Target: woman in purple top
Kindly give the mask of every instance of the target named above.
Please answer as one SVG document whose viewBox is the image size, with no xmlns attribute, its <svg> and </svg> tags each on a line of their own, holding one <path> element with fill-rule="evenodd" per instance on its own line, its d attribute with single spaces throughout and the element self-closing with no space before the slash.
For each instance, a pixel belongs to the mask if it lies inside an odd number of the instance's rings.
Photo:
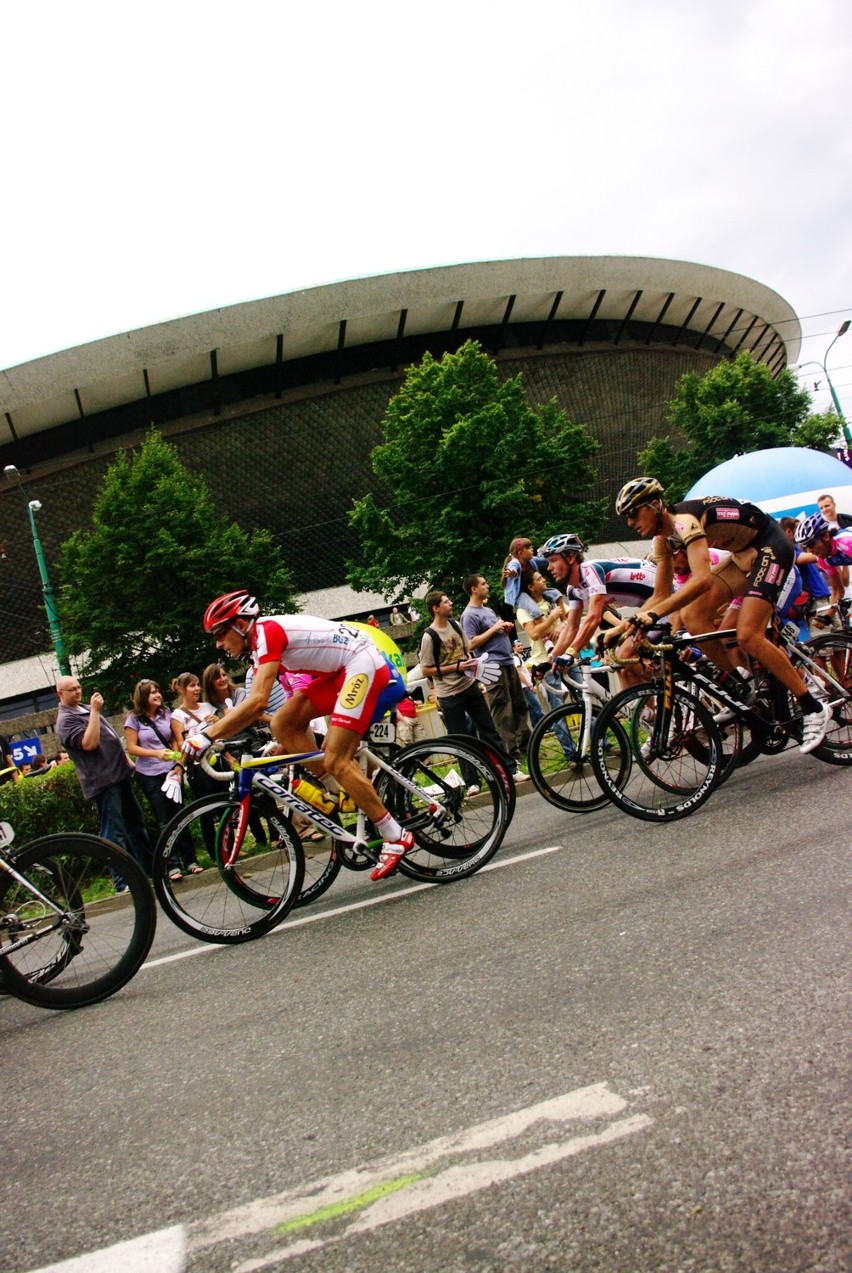
<svg viewBox="0 0 852 1273">
<path fill-rule="evenodd" d="M 163 701 L 162 693 L 157 683 L 150 680 L 142 680 L 136 685 L 133 696 L 133 712 L 127 717 L 124 727 L 128 753 L 135 759 L 136 775 L 160 826 L 164 827 L 176 812 L 176 805 L 163 788 L 165 778 L 176 770 L 174 754 L 179 751 L 183 730 Z M 198 874 L 203 870 L 196 860 L 191 836 L 188 832 L 181 835 L 175 845 L 175 853 L 169 863 L 169 878 L 178 881 L 185 874 Z M 175 777 L 182 776 L 182 769 L 178 768 Z"/>
</svg>

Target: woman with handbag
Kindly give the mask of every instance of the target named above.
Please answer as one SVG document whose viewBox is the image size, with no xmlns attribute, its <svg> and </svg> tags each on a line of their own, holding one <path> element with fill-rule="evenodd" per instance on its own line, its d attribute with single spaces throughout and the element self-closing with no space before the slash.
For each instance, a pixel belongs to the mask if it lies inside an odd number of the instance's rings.
<svg viewBox="0 0 852 1273">
<path fill-rule="evenodd" d="M 159 685 L 152 680 L 142 680 L 135 687 L 133 697 L 133 712 L 128 715 L 124 727 L 128 754 L 134 758 L 137 778 L 160 826 L 165 827 L 182 801 L 183 768 L 175 761 L 183 736 L 183 729 L 165 705 Z M 191 834 L 183 833 L 175 843 L 175 852 L 169 863 L 169 878 L 178 881 L 185 874 L 201 874 L 202 868 L 196 860 Z"/>
</svg>

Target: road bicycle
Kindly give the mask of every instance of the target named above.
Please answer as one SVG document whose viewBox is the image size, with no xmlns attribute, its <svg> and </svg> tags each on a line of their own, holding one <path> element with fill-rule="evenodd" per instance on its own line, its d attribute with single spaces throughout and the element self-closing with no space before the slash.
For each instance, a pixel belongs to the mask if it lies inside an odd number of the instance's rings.
<svg viewBox="0 0 852 1273">
<path fill-rule="evenodd" d="M 163 830 L 154 855 L 153 878 L 157 898 L 169 918 L 185 932 L 208 942 L 234 943 L 250 940 L 271 930 L 284 919 L 294 905 L 312 902 L 330 887 L 342 867 L 360 872 L 376 864 L 382 842 L 369 820 L 344 797 L 337 809 L 326 814 L 298 795 L 292 785 L 303 764 L 324 758 L 321 750 L 295 755 L 253 755 L 245 751 L 231 773 L 219 772 L 202 759 L 202 765 L 211 776 L 230 783 L 230 791 L 205 796 L 180 811 Z M 447 884 L 473 874 L 499 850 L 514 811 L 514 784 L 503 762 L 475 740 L 455 735 L 415 742 L 385 759 L 382 746 L 370 742 L 373 726 L 355 754 L 363 773 L 371 775 L 380 799 L 401 825 L 415 836 L 415 848 L 402 859 L 398 871 L 412 879 Z M 215 838 L 211 870 L 179 881 L 169 879 L 169 858 L 180 832 L 198 833 L 202 818 L 213 816 Z M 304 847 L 292 824 L 292 813 L 300 813 L 330 838 L 328 848 Z M 249 813 L 259 813 L 267 831 L 267 845 L 258 845 L 249 829 Z M 216 741 L 215 750 L 239 754 L 244 740 Z M 379 722 L 382 741 L 387 741 L 386 722 Z M 480 788 L 478 795 L 467 794 L 469 785 Z"/>
<path fill-rule="evenodd" d="M 650 680 L 621 692 L 603 708 L 591 743 L 594 772 L 614 804 L 634 817 L 654 821 L 682 818 L 699 809 L 736 765 L 783 750 L 790 740 L 801 741 L 801 708 L 785 686 L 762 667 L 753 667 L 754 701 L 746 706 L 732 695 L 710 660 L 688 661 L 705 641 L 736 640 L 735 629 L 693 635 L 673 636 L 661 622 L 654 637 L 641 645 Z M 779 627 L 775 622 L 766 634 L 784 650 L 815 696 L 831 704 L 834 717 L 824 740 L 810 755 L 834 765 L 852 765 L 852 638 L 844 633 L 830 634 L 806 643 L 798 642 L 795 624 Z M 729 737 L 733 726 L 736 744 L 726 751 L 713 705 L 722 708 Z M 627 741 L 620 768 L 614 766 L 606 738 Z"/>
<path fill-rule="evenodd" d="M 46 836 L 12 850 L 14 832 L 8 823 L 0 823 L 0 976 L 4 990 L 29 1003 L 46 1008 L 67 1009 L 91 1005 L 115 993 L 135 975 L 150 950 L 156 927 L 156 907 L 149 882 L 137 863 L 113 843 L 81 832 Z"/>
<path fill-rule="evenodd" d="M 530 776 L 539 793 L 551 804 L 566 811 L 581 813 L 591 812 L 608 804 L 610 799 L 598 782 L 592 766 L 591 738 L 601 707 L 611 696 L 610 688 L 599 684 L 591 655 L 581 655 L 574 664 L 557 659 L 552 669 L 549 662 L 534 670 L 535 674 L 553 673 L 548 680 L 548 689 L 565 699 L 562 704 L 548 712 L 533 728 L 528 747 L 528 760 Z M 609 748 L 614 765 L 623 765 L 624 745 Z M 581 674 L 579 685 L 569 674 L 569 666 L 578 666 Z M 622 728 L 615 721 L 614 730 Z"/>
</svg>

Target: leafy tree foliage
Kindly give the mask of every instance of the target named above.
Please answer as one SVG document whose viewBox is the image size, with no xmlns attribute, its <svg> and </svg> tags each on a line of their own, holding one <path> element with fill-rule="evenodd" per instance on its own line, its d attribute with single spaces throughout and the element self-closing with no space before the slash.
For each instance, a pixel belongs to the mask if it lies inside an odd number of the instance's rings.
<svg viewBox="0 0 852 1273">
<path fill-rule="evenodd" d="M 527 400 L 520 375 L 501 382 L 495 362 L 473 340 L 437 361 L 430 353 L 409 370 L 402 388 L 388 405 L 383 424 L 385 441 L 372 452 L 372 467 L 388 494 L 381 504 L 371 494 L 354 503 L 349 519 L 360 539 L 364 559 L 350 566 L 349 582 L 358 590 L 372 590 L 386 596 L 406 596 L 424 584 L 457 593 L 463 576 L 502 564 L 510 540 L 527 535 L 536 545 L 556 530 L 570 530 L 592 538 L 602 523 L 606 501 L 590 502 L 589 495 L 595 475 L 592 459 L 599 446 L 582 424 L 572 423 L 554 401 L 535 408 Z"/>
<path fill-rule="evenodd" d="M 184 670 L 199 671 L 216 657 L 213 641 L 202 631 L 201 618 L 208 603 L 216 596 L 235 587 L 247 587 L 263 598 L 264 608 L 273 613 L 295 608 L 291 581 L 270 534 L 262 529 L 247 533 L 220 513 L 203 478 L 192 475 L 179 459 L 177 450 L 152 430 L 139 451 L 121 454 L 106 474 L 94 506 L 91 529 L 79 529 L 63 546 L 59 569 L 61 583 L 59 601 L 64 636 L 71 654 L 87 655 L 80 679 L 97 686 L 115 709 L 126 702 L 136 682 L 144 677 L 154 679 L 166 690 L 171 679 Z"/>
<path fill-rule="evenodd" d="M 806 446 L 828 452 L 842 425 L 835 414 L 809 415 L 810 395 L 798 385 L 792 373 L 786 370 L 775 377 L 765 365 L 757 362 L 746 352 L 729 361 L 723 361 L 702 376 L 689 372 L 681 378 L 666 420 L 679 436 L 654 437 L 639 455 L 640 470 L 656 477 L 665 486 L 668 499 L 680 499 L 694 482 L 715 466 L 741 453 L 781 446 Z"/>
</svg>

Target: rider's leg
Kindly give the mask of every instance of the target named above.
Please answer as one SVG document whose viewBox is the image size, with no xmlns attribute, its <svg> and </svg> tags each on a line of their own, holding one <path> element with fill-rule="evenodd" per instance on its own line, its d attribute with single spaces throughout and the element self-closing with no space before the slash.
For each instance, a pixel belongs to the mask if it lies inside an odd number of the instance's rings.
<svg viewBox="0 0 852 1273">
<path fill-rule="evenodd" d="M 713 573 L 710 587 L 694 601 L 683 608 L 681 613 L 687 630 L 694 635 L 712 631 L 718 627 L 718 616 L 721 608 L 729 603 L 732 596 L 730 582 Z M 719 641 L 702 642 L 701 649 L 718 667 L 727 672 L 737 672 L 737 664 L 724 642 Z M 734 580 L 743 590 L 747 581 L 746 576 L 738 571 L 740 581 Z"/>
<path fill-rule="evenodd" d="M 305 753 L 317 751 L 316 743 L 310 728 L 310 722 L 317 714 L 314 705 L 301 691 L 297 691 L 271 716 L 270 727 L 273 735 L 284 748 L 285 753 Z M 305 767 L 320 775 L 325 769 L 324 761 L 307 762 Z"/>
<path fill-rule="evenodd" d="M 744 597 L 740 609 L 737 631 L 738 641 L 745 653 L 758 662 L 787 687 L 797 699 L 808 693 L 806 684 L 787 656 L 785 651 L 767 638 L 766 629 L 772 618 L 773 608 L 769 602 L 757 597 Z"/>
<path fill-rule="evenodd" d="M 362 736 L 356 730 L 330 725 L 324 743 L 325 759 L 305 763 L 304 768 L 319 776 L 329 774 L 348 794 L 375 825 L 389 816 L 370 781 L 363 773 L 354 757 Z M 310 722 L 317 713 L 316 704 L 298 690 L 272 717 L 271 728 L 274 735 L 284 746 L 287 752 L 309 752 L 315 749 L 310 731 Z M 398 823 L 379 828 L 382 834 L 387 828 L 388 834 L 382 838 L 392 839 L 399 835 Z"/>
<path fill-rule="evenodd" d="M 360 734 L 351 729 L 330 725 L 325 740 L 326 765 L 328 773 L 333 777 L 383 834 L 383 838 L 394 839 L 399 835 L 398 824 L 393 823 L 397 829 L 395 835 L 392 826 L 388 828 L 390 834 L 384 835 L 384 827 L 379 828 L 379 823 L 390 815 L 379 798 L 372 783 L 361 770 L 359 763 L 353 758 L 362 740 Z"/>
</svg>

